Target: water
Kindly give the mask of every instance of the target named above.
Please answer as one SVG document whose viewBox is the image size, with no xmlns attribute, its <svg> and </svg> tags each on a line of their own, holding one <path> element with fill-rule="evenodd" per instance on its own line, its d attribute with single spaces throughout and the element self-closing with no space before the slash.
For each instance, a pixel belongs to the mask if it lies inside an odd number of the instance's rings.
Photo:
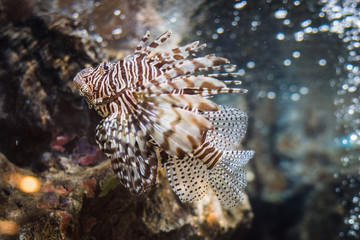
<svg viewBox="0 0 360 240">
<path fill-rule="evenodd" d="M 345 239 L 357 239 L 359 227 L 359 209 L 358 200 L 359 164 L 359 106 L 358 75 L 359 21 L 356 1 L 326 1 L 316 2 L 286 1 L 238 2 L 234 1 L 232 10 L 213 10 L 214 23 L 198 29 L 199 35 L 211 40 L 211 46 L 220 53 L 235 59 L 244 75 L 245 85 L 249 85 L 248 107 L 252 117 L 249 145 L 257 150 L 257 157 L 254 161 L 251 170 L 256 177 L 249 190 L 255 213 L 255 224 L 250 239 L 263 239 L 264 233 L 258 234 L 259 228 L 271 239 L 334 239 L 338 237 Z M 221 35 L 214 33 L 219 28 L 226 30 Z M 267 224 L 275 220 L 278 225 Z M 316 230 L 311 226 L 316 222 Z M 333 222 L 325 220 L 328 216 Z M 327 188 L 325 195 L 322 188 Z M 303 230 L 294 231 L 295 227 Z M 293 213 L 288 215 L 281 211 Z"/>
</svg>

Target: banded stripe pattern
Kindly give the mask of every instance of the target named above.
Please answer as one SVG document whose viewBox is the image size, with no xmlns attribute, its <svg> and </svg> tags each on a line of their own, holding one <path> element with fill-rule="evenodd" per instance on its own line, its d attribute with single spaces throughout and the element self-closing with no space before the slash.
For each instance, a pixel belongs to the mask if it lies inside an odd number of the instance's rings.
<svg viewBox="0 0 360 240">
<path fill-rule="evenodd" d="M 247 124 L 247 114 L 237 109 L 218 105 L 210 100 L 211 96 L 222 93 L 246 93 L 247 89 L 227 87 L 229 84 L 240 85 L 242 81 L 234 80 L 219 80 L 218 78 L 231 78 L 239 76 L 234 71 L 237 66 L 229 64 L 228 60 L 211 54 L 206 56 L 189 58 L 204 48 L 205 44 L 199 45 L 198 41 L 160 53 L 155 52 L 156 48 L 170 37 L 172 32 L 168 31 L 149 44 L 146 44 L 151 35 L 148 31 L 141 39 L 133 54 L 115 63 L 104 62 L 95 67 L 86 68 L 79 72 L 74 79 L 75 84 L 90 107 L 95 109 L 103 119 L 96 128 L 96 141 L 103 152 L 111 159 L 112 167 L 120 182 L 132 192 L 138 195 L 149 189 L 156 181 L 158 162 L 166 170 L 171 187 L 182 201 L 195 201 L 201 199 L 211 187 L 224 207 L 232 207 L 241 202 L 246 181 L 245 164 L 253 157 L 254 151 L 234 150 L 245 135 Z M 220 71 L 217 73 L 206 73 L 210 71 Z"/>
</svg>

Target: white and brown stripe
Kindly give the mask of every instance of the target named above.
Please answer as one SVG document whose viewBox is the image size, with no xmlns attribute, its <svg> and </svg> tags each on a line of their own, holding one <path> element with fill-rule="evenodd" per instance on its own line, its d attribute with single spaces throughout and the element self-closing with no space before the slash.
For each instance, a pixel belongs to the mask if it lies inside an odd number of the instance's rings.
<svg viewBox="0 0 360 240">
<path fill-rule="evenodd" d="M 147 45 L 150 33 L 146 33 L 137 46 L 133 55 L 114 63 L 104 62 L 95 68 L 87 68 L 78 73 L 74 81 L 80 92 L 85 98 L 90 108 L 92 107 L 104 118 L 97 127 L 96 140 L 100 148 L 112 161 L 112 167 L 122 184 L 137 195 L 143 192 L 156 182 L 157 162 L 159 157 L 167 171 L 171 187 L 183 201 L 199 200 L 206 192 L 207 187 L 211 185 L 221 202 L 226 206 L 232 206 L 239 201 L 244 180 L 243 165 L 252 156 L 253 152 L 234 152 L 234 142 L 242 139 L 246 127 L 247 119 L 236 110 L 221 107 L 209 100 L 209 96 L 224 93 L 245 93 L 247 89 L 226 87 L 228 84 L 241 85 L 241 80 L 220 80 L 216 78 L 229 78 L 238 76 L 233 65 L 229 65 L 229 60 L 212 54 L 188 59 L 207 45 L 195 42 L 161 53 L 155 53 L 155 49 L 170 37 L 172 32 L 168 31 Z M 213 70 L 220 71 L 224 69 L 225 73 L 205 73 Z M 234 178 L 239 178 L 240 183 Z M 233 157 L 234 161 L 229 160 Z"/>
<path fill-rule="evenodd" d="M 206 165 L 208 169 L 211 169 L 217 164 L 223 153 L 219 150 L 214 147 L 210 142 L 206 141 L 199 147 L 199 148 L 195 150 L 193 154 L 194 156 L 195 157 L 199 159 Z"/>
</svg>

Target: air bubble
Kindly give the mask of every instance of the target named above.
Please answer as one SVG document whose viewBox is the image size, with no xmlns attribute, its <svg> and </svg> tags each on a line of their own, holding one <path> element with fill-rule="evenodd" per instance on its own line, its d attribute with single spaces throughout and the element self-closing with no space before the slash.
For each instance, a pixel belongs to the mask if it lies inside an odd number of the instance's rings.
<svg viewBox="0 0 360 240">
<path fill-rule="evenodd" d="M 294 51 L 292 54 L 293 57 L 295 58 L 299 58 L 301 54 L 299 51 Z"/>
<path fill-rule="evenodd" d="M 356 86 L 351 86 L 348 88 L 348 92 L 356 92 L 357 88 Z"/>
<path fill-rule="evenodd" d="M 299 0 L 295 0 L 297 1 L 294 1 L 293 5 L 294 3 L 294 6 L 299 6 L 301 2 Z"/>
<path fill-rule="evenodd" d="M 244 76 L 245 74 L 245 70 L 244 69 L 240 69 L 239 68 L 238 73 L 240 76 Z"/>
<path fill-rule="evenodd" d="M 247 5 L 247 1 L 244 1 L 234 4 L 234 8 L 239 10 L 243 8 Z"/>
<path fill-rule="evenodd" d="M 327 63 L 328 62 L 324 59 L 320 59 L 318 63 L 319 63 L 320 66 L 325 66 Z"/>
<path fill-rule="evenodd" d="M 290 25 L 291 21 L 289 19 L 285 19 L 283 22 L 284 25 Z"/>
<path fill-rule="evenodd" d="M 216 38 L 217 40 L 219 36 L 217 35 L 219 34 L 214 33 L 213 35 L 212 33 L 212 39 L 216 40 Z"/>
<path fill-rule="evenodd" d="M 319 32 L 319 29 L 317 28 L 312 28 L 312 34 L 315 34 Z"/>
<path fill-rule="evenodd" d="M 276 38 L 279 40 L 284 40 L 285 39 L 285 35 L 283 33 L 279 32 L 278 34 L 277 32 Z"/>
<path fill-rule="evenodd" d="M 101 36 L 97 35 L 95 37 L 95 41 L 99 43 L 103 42 L 103 38 Z"/>
<path fill-rule="evenodd" d="M 272 100 L 273 99 L 277 98 L 276 97 L 276 93 L 272 91 L 269 91 L 267 94 L 267 98 Z"/>
<path fill-rule="evenodd" d="M 112 32 L 113 35 L 120 35 L 122 32 L 122 28 L 120 27 L 113 29 Z"/>
<path fill-rule="evenodd" d="M 353 65 L 349 64 L 347 64 L 346 67 L 347 70 L 351 71 L 353 69 Z"/>
<path fill-rule="evenodd" d="M 350 135 L 350 141 L 356 141 L 358 138 L 358 136 L 354 133 Z"/>
<path fill-rule="evenodd" d="M 304 33 L 310 34 L 311 32 L 312 34 L 313 28 L 311 27 L 307 27 L 304 29 Z"/>
<path fill-rule="evenodd" d="M 260 25 L 260 21 L 252 21 L 251 23 L 252 27 L 256 27 Z"/>
<path fill-rule="evenodd" d="M 288 12 L 286 11 L 288 10 L 281 9 L 279 10 L 278 10 L 274 13 L 275 17 L 275 18 L 279 19 L 283 19 L 286 18 Z"/>
<path fill-rule="evenodd" d="M 304 32 L 300 31 L 299 31 L 294 34 L 295 40 L 299 42 L 304 40 Z"/>
<path fill-rule="evenodd" d="M 291 64 L 291 60 L 289 59 L 285 59 L 283 63 L 285 66 L 290 66 Z"/>
<path fill-rule="evenodd" d="M 75 20 L 76 19 L 79 17 L 79 13 L 77 12 L 76 12 L 72 14 L 72 16 Z"/>
<path fill-rule="evenodd" d="M 308 88 L 303 86 L 303 88 L 302 86 L 299 90 L 302 95 L 305 95 L 309 93 L 309 89 Z"/>
<path fill-rule="evenodd" d="M 290 97 L 292 101 L 299 101 L 301 96 L 299 95 L 301 94 L 295 93 L 291 94 L 291 97 Z"/>
<path fill-rule="evenodd" d="M 246 67 L 251 69 L 255 67 L 255 62 L 251 61 L 249 61 L 246 66 L 248 66 Z"/>
<path fill-rule="evenodd" d="M 301 27 L 304 28 L 308 27 L 312 22 L 310 19 L 308 19 L 306 20 L 301 23 Z"/>
<path fill-rule="evenodd" d="M 121 10 L 117 9 L 116 10 L 115 9 L 113 13 L 115 16 L 119 16 L 121 14 Z"/>
<path fill-rule="evenodd" d="M 220 28 L 216 28 L 218 29 L 216 30 L 218 34 L 220 34 L 224 33 L 224 29 L 222 27 L 218 27 Z"/>
<path fill-rule="evenodd" d="M 319 26 L 320 33 L 321 32 L 328 32 L 330 28 L 329 26 L 324 24 L 324 25 Z"/>
</svg>

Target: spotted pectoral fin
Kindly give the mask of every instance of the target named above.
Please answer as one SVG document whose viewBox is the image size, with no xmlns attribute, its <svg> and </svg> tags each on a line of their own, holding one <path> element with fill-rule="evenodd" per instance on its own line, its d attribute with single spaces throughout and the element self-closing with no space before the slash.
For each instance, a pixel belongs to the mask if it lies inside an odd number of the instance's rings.
<svg viewBox="0 0 360 240">
<path fill-rule="evenodd" d="M 229 208 L 233 207 L 237 205 L 243 200 L 244 190 L 247 183 L 245 166 L 248 161 L 253 157 L 255 151 L 247 150 L 248 151 L 242 150 L 244 151 L 224 151 L 222 156 L 217 164 L 213 169 L 209 170 L 209 182 L 213 190 L 220 202 L 224 207 Z"/>
<path fill-rule="evenodd" d="M 96 140 L 100 148 L 111 160 L 113 169 L 121 183 L 132 192 L 136 194 L 140 194 L 148 189 L 151 185 L 155 184 L 157 171 L 157 159 L 153 150 L 149 145 L 146 134 L 140 127 L 136 119 L 132 117 L 128 120 L 120 124 L 118 120 L 108 117 L 100 122 L 100 123 L 97 127 Z"/>
<path fill-rule="evenodd" d="M 198 114 L 181 108 L 165 106 L 159 106 L 149 102 L 143 104 L 138 108 L 141 108 L 141 113 L 138 117 L 142 119 L 142 122 L 148 122 L 147 126 L 152 126 L 148 131 L 150 135 L 160 147 L 170 155 L 181 157 L 186 153 L 191 152 L 196 148 L 202 144 L 204 136 L 204 132 L 212 128 L 211 123 L 205 118 Z"/>
<path fill-rule="evenodd" d="M 165 169 L 172 189 L 178 196 L 181 201 L 189 201 L 191 202 L 199 200 L 205 195 L 209 185 L 221 203 L 225 208 L 230 208 L 236 206 L 243 200 L 244 194 L 244 189 L 247 183 L 245 166 L 249 160 L 253 157 L 254 151 L 247 151 L 243 150 L 237 151 L 222 151 L 215 148 L 209 143 L 205 142 L 204 144 L 196 149 L 191 153 L 180 158 L 175 156 L 171 156 L 164 152 L 161 153 L 162 165 Z"/>
<path fill-rule="evenodd" d="M 243 199 L 243 192 L 247 182 L 245 166 L 249 160 L 253 157 L 254 151 L 238 150 L 240 151 L 224 151 L 214 147 L 213 142 L 206 141 L 191 154 L 194 160 L 200 161 L 206 171 L 208 182 L 222 205 L 227 208 L 232 207 L 240 203 Z"/>
<path fill-rule="evenodd" d="M 206 167 L 200 160 L 190 156 L 186 154 L 183 158 L 179 158 L 175 156 L 169 156 L 163 151 L 161 154 L 163 158 L 162 164 L 166 171 L 171 188 L 181 201 L 186 202 L 192 202 L 200 200 L 204 197 L 207 192 L 208 188 L 208 175 Z"/>
<path fill-rule="evenodd" d="M 199 113 L 209 120 L 212 124 L 214 128 L 207 132 L 207 140 L 211 142 L 217 148 L 224 150 L 232 150 L 236 148 L 245 136 L 248 122 L 248 117 L 246 113 L 238 109 L 219 105 L 220 111 L 204 111 Z"/>
</svg>

